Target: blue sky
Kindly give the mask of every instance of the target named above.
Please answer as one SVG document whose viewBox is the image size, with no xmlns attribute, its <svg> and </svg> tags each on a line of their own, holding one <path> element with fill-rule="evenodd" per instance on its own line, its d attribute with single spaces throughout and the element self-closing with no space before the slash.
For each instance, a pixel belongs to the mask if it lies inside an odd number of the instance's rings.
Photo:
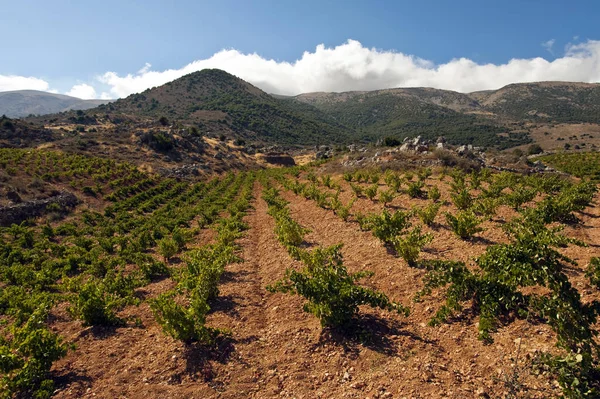
<svg viewBox="0 0 600 399">
<path fill-rule="evenodd" d="M 419 84 L 462 90 L 494 87 L 524 76 L 531 78 L 592 81 L 600 79 L 598 62 L 595 58 L 596 40 L 600 40 L 600 1 L 516 0 L 494 1 L 478 0 L 432 1 L 325 1 L 302 0 L 212 1 L 132 1 L 0 0 L 0 35 L 3 50 L 0 59 L 0 90 L 34 87 L 66 93 L 75 85 L 85 86 L 79 94 L 93 88 L 93 96 L 123 96 L 152 84 L 163 84 L 165 79 L 178 77 L 184 72 L 158 75 L 167 70 L 189 71 L 203 67 L 221 67 L 267 90 L 291 94 L 305 89 L 342 90 L 380 88 L 384 86 Z M 500 67 L 512 60 L 531 60 L 539 57 L 550 63 L 565 57 L 572 58 L 573 48 L 577 59 L 591 57 L 590 62 L 569 64 L 584 70 L 577 74 L 558 67 L 531 65 L 514 68 L 501 79 L 494 80 L 494 74 L 503 74 L 497 69 L 458 86 L 452 79 L 469 79 L 484 72 L 471 65 L 455 65 L 452 60 L 464 58 L 479 66 L 490 64 Z M 312 59 L 309 66 L 291 71 L 284 62 L 292 64 L 303 58 L 304 52 L 316 53 L 319 44 L 338 53 Z M 200 63 L 190 69 L 184 68 L 195 61 L 209 60 L 223 49 L 236 51 L 237 55 L 223 60 Z M 386 54 L 400 54 L 418 60 L 418 70 L 406 65 L 406 60 L 386 61 Z M 455 68 L 443 78 L 429 73 L 444 66 Z M 314 71 L 321 66 L 349 76 L 347 80 L 341 80 L 321 69 Z M 369 62 L 387 66 L 388 72 L 369 69 Z M 261 66 L 247 56 L 256 53 L 264 62 Z M 291 86 L 284 83 L 291 78 L 304 82 Z M 267 64 L 269 60 L 282 65 L 275 71 Z M 351 39 L 361 46 L 343 47 Z M 133 79 L 129 82 L 123 81 L 129 74 Z M 146 63 L 152 65 L 139 73 Z M 277 79 L 269 79 L 270 74 L 278 75 Z M 348 68 L 348 58 L 355 64 Z"/>
</svg>

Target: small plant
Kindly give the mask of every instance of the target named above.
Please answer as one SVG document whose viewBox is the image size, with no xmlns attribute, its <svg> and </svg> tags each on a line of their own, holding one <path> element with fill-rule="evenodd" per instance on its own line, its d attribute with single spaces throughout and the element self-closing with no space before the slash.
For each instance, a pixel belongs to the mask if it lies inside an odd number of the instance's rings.
<svg viewBox="0 0 600 399">
<path fill-rule="evenodd" d="M 514 210 L 518 211 L 522 205 L 528 202 L 532 201 L 537 193 L 535 189 L 527 188 L 523 186 L 514 186 L 511 192 L 504 194 L 503 198 L 503 202 L 507 205 L 511 206 Z"/>
<path fill-rule="evenodd" d="M 415 182 L 409 181 L 406 191 L 408 195 L 412 198 L 419 198 L 423 196 L 424 192 L 423 193 L 424 182 L 420 180 L 418 180 Z"/>
<path fill-rule="evenodd" d="M 369 179 L 372 184 L 378 184 L 380 180 L 381 176 L 382 175 L 378 172 L 374 172 L 370 175 Z"/>
<path fill-rule="evenodd" d="M 69 312 L 83 321 L 84 325 L 115 325 L 122 324 L 123 320 L 116 315 L 116 311 L 124 306 L 127 302 L 127 300 L 110 291 L 103 281 L 99 281 L 92 279 L 85 283 L 78 289 L 78 293 Z"/>
<path fill-rule="evenodd" d="M 356 212 L 354 216 L 359 226 L 362 231 L 366 231 L 370 230 L 371 224 L 368 216 L 361 212 Z"/>
<path fill-rule="evenodd" d="M 363 187 L 358 184 L 356 184 L 350 183 L 350 186 L 354 193 L 356 197 L 357 198 L 361 198 L 359 197 L 363 196 Z"/>
<path fill-rule="evenodd" d="M 50 377 L 50 369 L 55 361 L 65 356 L 69 348 L 58 335 L 49 330 L 44 324 L 48 311 L 46 305 L 40 305 L 23 325 L 15 326 L 11 339 L 0 339 L 0 384 L 3 398 L 23 397 L 32 398 L 50 398 L 54 392 L 54 383 Z"/>
<path fill-rule="evenodd" d="M 451 197 L 452 201 L 456 207 L 460 210 L 465 210 L 471 207 L 473 203 L 473 199 L 468 189 L 467 188 L 463 188 L 458 191 L 451 193 Z"/>
<path fill-rule="evenodd" d="M 424 168 L 418 171 L 418 179 L 423 182 L 432 175 L 433 172 L 432 172 L 431 168 L 427 167 L 428 168 Z"/>
<path fill-rule="evenodd" d="M 477 200 L 473 205 L 471 209 L 477 214 L 489 219 L 491 219 L 496 213 L 497 209 L 499 205 L 499 200 L 496 198 L 484 197 Z"/>
<path fill-rule="evenodd" d="M 392 189 L 387 189 L 389 190 L 381 191 L 379 194 L 379 200 L 383 205 L 384 207 L 388 204 L 393 201 L 393 200 L 396 196 L 396 192 Z"/>
<path fill-rule="evenodd" d="M 374 184 L 364 189 L 364 192 L 366 196 L 369 200 L 373 201 L 376 196 L 377 196 L 378 190 L 378 185 L 376 184 Z"/>
<path fill-rule="evenodd" d="M 324 327 L 345 327 L 358 312 L 360 304 L 408 315 L 408 309 L 400 304 L 390 301 L 384 293 L 360 286 L 355 283 L 360 279 L 373 274 L 369 272 L 350 274 L 343 264 L 341 252 L 341 244 L 327 248 L 317 248 L 311 252 L 303 251 L 299 255 L 306 268 L 300 271 L 287 268 L 285 278 L 266 288 L 271 292 L 280 292 L 300 295 L 307 299 L 307 303 L 303 306 L 303 310 L 316 316 Z"/>
<path fill-rule="evenodd" d="M 275 216 L 276 220 L 276 227 L 275 231 L 279 241 L 286 246 L 300 246 L 304 241 L 304 235 L 310 231 L 301 226 L 288 215 L 287 208 L 281 211 Z"/>
<path fill-rule="evenodd" d="M 398 210 L 392 214 L 385 209 L 381 214 L 368 216 L 365 226 L 372 231 L 374 236 L 378 238 L 384 242 L 389 244 L 393 243 L 395 238 L 406 228 L 410 227 L 410 213 Z"/>
<path fill-rule="evenodd" d="M 393 246 L 397 254 L 407 262 L 409 266 L 415 266 L 419 257 L 419 255 L 423 247 L 432 241 L 433 237 L 431 234 L 422 234 L 420 225 L 414 228 L 407 234 L 403 236 L 397 236 L 393 242 Z"/>
<path fill-rule="evenodd" d="M 165 262 L 169 261 L 177 253 L 179 248 L 177 242 L 172 238 L 165 237 L 161 239 L 157 242 L 159 254 L 164 257 Z"/>
<path fill-rule="evenodd" d="M 321 180 L 324 186 L 328 187 L 326 188 L 331 188 L 333 183 L 332 179 L 330 175 L 323 175 L 321 178 Z"/>
<path fill-rule="evenodd" d="M 600 289 L 600 257 L 592 257 L 587 267 L 586 273 L 586 277 L 589 279 L 590 283 Z"/>
<path fill-rule="evenodd" d="M 347 205 L 343 205 L 341 204 L 335 211 L 335 212 L 342 220 L 347 221 L 350 215 L 350 211 L 355 201 L 353 198 Z"/>
<path fill-rule="evenodd" d="M 475 234 L 484 230 L 479 226 L 481 222 L 477 217 L 472 211 L 461 211 L 455 216 L 449 213 L 446 213 L 446 219 L 453 232 L 462 239 L 469 239 Z"/>
<path fill-rule="evenodd" d="M 420 219 L 425 225 L 430 226 L 434 223 L 435 217 L 436 217 L 441 206 L 441 204 L 437 203 L 432 203 L 422 208 L 416 209 L 416 213 Z"/>
<path fill-rule="evenodd" d="M 208 344 L 213 343 L 215 338 L 219 335 L 220 331 L 206 326 L 205 323 L 207 313 L 210 309 L 205 299 L 198 295 L 194 295 L 190 302 L 190 306 L 186 307 L 176 302 L 174 292 L 167 292 L 150 301 L 150 306 L 158 323 L 166 333 L 176 339 L 189 343 L 197 341 Z"/>
<path fill-rule="evenodd" d="M 435 186 L 430 189 L 429 189 L 427 194 L 428 198 L 429 199 L 435 202 L 439 201 L 441 194 L 439 190 L 436 186 Z"/>
</svg>

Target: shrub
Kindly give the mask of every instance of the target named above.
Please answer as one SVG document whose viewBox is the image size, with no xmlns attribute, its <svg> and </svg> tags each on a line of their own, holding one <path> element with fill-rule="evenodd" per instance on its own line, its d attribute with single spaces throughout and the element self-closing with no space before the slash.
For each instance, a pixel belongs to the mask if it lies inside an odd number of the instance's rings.
<svg viewBox="0 0 600 399">
<path fill-rule="evenodd" d="M 378 190 L 378 185 L 376 184 L 374 184 L 364 189 L 364 192 L 366 196 L 369 200 L 373 201 L 376 196 L 377 196 Z"/>
<path fill-rule="evenodd" d="M 306 267 L 299 271 L 287 268 L 285 278 L 266 288 L 271 292 L 280 292 L 300 295 L 307 299 L 307 303 L 303 306 L 303 310 L 314 315 L 320 320 L 322 326 L 337 327 L 346 326 L 358 312 L 359 305 L 367 305 L 408 315 L 408 309 L 400 304 L 390 301 L 385 294 L 356 284 L 359 279 L 373 274 L 369 272 L 350 274 L 342 263 L 341 244 L 327 248 L 317 248 L 311 252 L 302 251 L 299 256 Z"/>
<path fill-rule="evenodd" d="M 428 199 L 432 200 L 432 201 L 436 202 L 440 199 L 441 195 L 439 189 L 435 186 L 428 191 Z"/>
<path fill-rule="evenodd" d="M 197 341 L 208 344 L 213 343 L 215 338 L 219 335 L 220 331 L 206 326 L 206 315 L 210 308 L 207 303 L 205 298 L 200 295 L 193 296 L 189 307 L 185 307 L 176 302 L 174 292 L 168 292 L 160 295 L 157 298 L 150 300 L 150 306 L 158 323 L 162 327 L 164 332 L 176 339 L 180 340 L 186 343 Z"/>
<path fill-rule="evenodd" d="M 503 197 L 503 202 L 507 205 L 518 211 L 522 205 L 533 200 L 536 194 L 537 193 L 535 189 L 530 189 L 523 186 L 515 186 L 510 193 L 506 193 Z"/>
<path fill-rule="evenodd" d="M 358 184 L 356 184 L 350 183 L 350 186 L 354 193 L 356 197 L 356 198 L 360 198 L 363 194 L 363 188 Z"/>
<path fill-rule="evenodd" d="M 592 257 L 587 267 L 586 273 L 586 277 L 589 279 L 591 284 L 599 288 L 600 288 L 600 257 Z"/>
<path fill-rule="evenodd" d="M 276 227 L 275 231 L 279 241 L 286 246 L 300 246 L 304 241 L 304 236 L 310 231 L 304 228 L 290 217 L 286 208 L 275 215 L 276 221 Z"/>
<path fill-rule="evenodd" d="M 433 236 L 430 234 L 421 234 L 421 227 L 417 226 L 410 231 L 407 235 L 396 237 L 393 242 L 393 246 L 397 254 L 401 257 L 411 266 L 415 266 L 422 248 L 433 240 Z"/>
<path fill-rule="evenodd" d="M 461 211 L 455 216 L 449 213 L 446 213 L 446 219 L 450 227 L 454 233 L 462 239 L 469 239 L 475 234 L 484 230 L 478 226 L 481 222 L 477 217 L 472 211 L 468 210 L 469 211 Z"/>
<path fill-rule="evenodd" d="M 424 192 L 423 193 L 424 182 L 420 180 L 415 181 L 417 182 L 409 182 L 408 185 L 407 190 L 406 190 L 408 195 L 412 198 L 419 198 L 423 196 Z"/>
<path fill-rule="evenodd" d="M 402 183 L 402 179 L 400 177 L 390 170 L 388 170 L 384 176 L 384 180 L 386 184 L 389 188 L 395 192 L 399 192 Z"/>
<path fill-rule="evenodd" d="M 417 209 L 416 212 L 418 216 L 423 223 L 428 226 L 432 225 L 436 217 L 441 206 L 441 204 L 437 203 L 433 203 L 421 208 Z"/>
<path fill-rule="evenodd" d="M 451 198 L 455 206 L 460 210 L 464 210 L 470 208 L 473 202 L 473 199 L 469 192 L 469 189 L 464 188 L 456 192 L 451 193 Z"/>
<path fill-rule="evenodd" d="M 392 214 L 385 209 L 380 215 L 370 215 L 367 219 L 365 226 L 372 231 L 374 236 L 386 243 L 393 243 L 395 237 L 401 233 L 406 228 L 410 227 L 410 213 L 398 210 Z"/>
<path fill-rule="evenodd" d="M 392 189 L 387 189 L 389 190 L 381 191 L 379 195 L 379 200 L 383 205 L 384 207 L 394 199 L 396 195 L 395 191 Z"/>
<path fill-rule="evenodd" d="M 69 311 L 72 315 L 82 320 L 85 325 L 117 325 L 122 323 L 122 319 L 116 316 L 116 310 L 120 309 L 126 302 L 116 294 L 108 292 L 106 285 L 101 281 L 91 279 L 79 287 L 77 296 L 75 297 L 75 301 Z"/>
<path fill-rule="evenodd" d="M 169 261 L 178 251 L 178 245 L 176 241 L 172 238 L 165 237 L 161 239 L 157 242 L 159 255 L 163 256 L 165 261 Z"/>
<path fill-rule="evenodd" d="M 383 139 L 383 145 L 389 147 L 394 147 L 398 146 L 402 144 L 400 140 L 395 137 L 388 136 Z"/>
<path fill-rule="evenodd" d="M 44 325 L 48 310 L 43 304 L 32 314 L 24 325 L 16 327 L 10 340 L 0 340 L 0 385 L 3 389 L 2 397 L 7 398 L 15 397 L 42 398 L 50 398 L 54 393 L 54 384 L 49 375 L 53 363 L 66 355 L 68 348 L 59 336 L 47 329 Z"/>
<path fill-rule="evenodd" d="M 534 155 L 539 154 L 543 152 L 543 150 L 539 144 L 533 144 L 528 147 L 528 151 L 527 151 L 529 155 Z"/>
<path fill-rule="evenodd" d="M 495 215 L 499 204 L 499 200 L 495 198 L 487 197 L 477 200 L 470 209 L 477 214 L 490 219 Z"/>
<path fill-rule="evenodd" d="M 331 188 L 333 183 L 333 181 L 330 175 L 323 175 L 321 178 L 322 184 L 328 188 Z"/>
<path fill-rule="evenodd" d="M 340 203 L 340 206 L 335 209 L 335 212 L 342 220 L 347 221 L 350 215 L 350 210 L 352 207 L 355 201 L 353 198 L 347 205 L 344 205 Z"/>
</svg>

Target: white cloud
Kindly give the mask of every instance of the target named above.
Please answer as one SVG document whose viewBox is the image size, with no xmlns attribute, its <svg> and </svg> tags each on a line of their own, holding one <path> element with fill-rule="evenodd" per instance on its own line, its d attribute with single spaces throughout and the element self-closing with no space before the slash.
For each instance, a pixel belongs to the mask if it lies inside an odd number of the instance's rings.
<svg viewBox="0 0 600 399">
<path fill-rule="evenodd" d="M 552 54 L 554 54 L 553 49 L 553 47 L 555 43 L 555 39 L 551 39 L 549 40 L 541 43 L 541 46 L 546 49 L 546 50 Z"/>
<path fill-rule="evenodd" d="M 97 97 L 95 89 L 91 85 L 85 84 L 79 84 L 73 86 L 70 91 L 64 94 L 82 99 L 94 99 Z"/>
<path fill-rule="evenodd" d="M 12 75 L 0 75 L 0 91 L 28 90 L 38 90 L 45 91 L 49 89 L 49 84 L 44 80 L 38 78 L 32 77 L 28 77 Z"/>
<path fill-rule="evenodd" d="M 563 57 L 550 61 L 540 57 L 529 59 L 513 59 L 503 64 L 479 64 L 467 58 L 458 58 L 443 64 L 436 64 L 418 57 L 397 52 L 366 48 L 359 41 L 349 40 L 344 44 L 331 48 L 319 44 L 313 52 L 304 52 L 300 59 L 292 63 L 266 59 L 255 53 L 245 54 L 233 49 L 223 50 L 206 59 L 195 61 L 179 69 L 153 71 L 148 63 L 135 74 L 119 75 L 113 72 L 107 72 L 98 78 L 100 82 L 109 86 L 111 97 L 122 97 L 164 84 L 187 74 L 206 68 L 217 68 L 225 70 L 250 82 L 268 92 L 289 95 L 318 91 L 335 91 L 370 90 L 397 87 L 418 87 L 422 86 L 466 92 L 498 88 L 511 83 L 549 80 L 595 82 L 600 81 L 600 41 L 592 41 L 568 46 Z M 555 40 L 550 40 L 543 45 L 551 50 Z"/>
</svg>

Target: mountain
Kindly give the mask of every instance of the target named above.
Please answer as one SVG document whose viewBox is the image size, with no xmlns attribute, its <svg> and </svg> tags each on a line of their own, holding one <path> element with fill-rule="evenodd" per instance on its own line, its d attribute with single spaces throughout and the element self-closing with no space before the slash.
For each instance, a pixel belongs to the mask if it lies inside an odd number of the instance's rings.
<svg viewBox="0 0 600 399">
<path fill-rule="evenodd" d="M 0 115 L 6 115 L 7 117 L 16 118 L 25 117 L 31 115 L 40 115 L 57 113 L 72 110 L 84 110 L 96 107 L 102 104 L 106 104 L 112 100 L 84 100 L 74 97 L 64 95 L 32 90 L 20 90 L 14 91 L 0 92 Z"/>
<path fill-rule="evenodd" d="M 514 120 L 528 120 L 534 122 L 576 123 L 600 123 L 600 84 L 577 83 L 571 82 L 540 82 L 536 83 L 511 84 L 495 91 L 472 92 L 469 96 L 478 102 L 483 110 L 498 116 Z"/>
<path fill-rule="evenodd" d="M 312 105 L 339 123 L 354 129 L 358 137 L 367 140 L 374 140 L 391 135 L 399 138 L 419 136 L 432 139 L 443 136 L 452 144 L 469 144 L 502 148 L 506 148 L 525 143 L 527 139 L 522 133 L 511 133 L 509 129 L 493 120 L 474 114 L 481 107 L 476 100 L 465 94 L 449 91 L 426 88 L 410 88 L 408 89 L 393 89 L 364 92 L 324 93 L 312 93 L 304 94 L 288 99 L 292 103 L 300 103 Z"/>
<path fill-rule="evenodd" d="M 159 87 L 156 87 L 100 107 L 95 111 L 139 116 L 154 119 L 165 118 L 169 121 L 176 121 L 197 126 L 203 131 L 227 134 L 248 140 L 267 144 L 310 145 L 350 142 L 350 129 L 338 123 L 319 109 L 305 105 L 296 106 L 287 101 L 273 97 L 247 82 L 221 70 L 213 69 L 206 69 L 185 76 Z"/>
<path fill-rule="evenodd" d="M 401 88 L 371 91 L 332 93 L 307 93 L 296 96 L 278 96 L 268 94 L 253 85 L 222 70 L 208 69 L 189 74 L 171 82 L 90 110 L 35 117 L 28 120 L 45 126 L 71 140 L 83 140 L 74 131 L 85 132 L 85 137 L 91 137 L 94 131 L 98 131 L 99 141 L 113 142 L 113 154 L 125 142 L 134 153 L 139 146 L 162 147 L 165 139 L 176 144 L 173 151 L 180 151 L 180 159 L 195 159 L 198 148 L 198 137 L 216 138 L 258 147 L 277 145 L 295 147 L 358 142 L 373 142 L 386 137 L 404 138 L 418 136 L 433 139 L 443 135 L 450 144 L 468 144 L 499 149 L 521 146 L 535 141 L 545 148 L 563 148 L 567 139 L 580 146 L 579 136 L 588 141 L 596 138 L 596 128 L 600 128 L 600 85 L 563 82 L 545 82 L 509 85 L 497 90 L 464 93 L 428 88 Z"/>
<path fill-rule="evenodd" d="M 468 93 L 461 93 L 430 88 L 404 88 L 359 92 L 325 93 L 307 93 L 284 99 L 289 102 L 312 105 L 333 118 L 339 123 L 354 129 L 364 138 L 371 139 L 387 136 L 408 137 L 419 134 L 430 139 L 443 134 L 450 143 L 458 144 L 471 143 L 476 145 L 491 146 L 502 149 L 530 142 L 533 128 L 540 124 L 554 127 L 558 124 L 600 124 L 600 84 L 564 82 L 538 82 L 534 83 L 512 84 L 499 89 Z M 565 132 L 572 132 L 572 128 L 564 128 Z M 559 132 L 556 139 L 564 139 Z"/>
</svg>

